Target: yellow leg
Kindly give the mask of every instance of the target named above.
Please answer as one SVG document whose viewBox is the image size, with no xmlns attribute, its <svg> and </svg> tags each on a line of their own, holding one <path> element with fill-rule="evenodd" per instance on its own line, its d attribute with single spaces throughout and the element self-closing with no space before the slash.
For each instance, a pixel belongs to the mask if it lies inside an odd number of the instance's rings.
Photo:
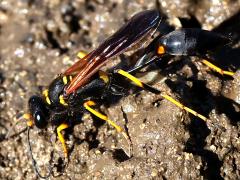
<svg viewBox="0 0 240 180">
<path fill-rule="evenodd" d="M 133 82 L 134 82 L 134 84 L 144 89 L 149 90 L 149 91 L 157 94 L 161 94 L 162 97 L 167 100 L 171 102 L 182 109 L 183 109 L 201 119 L 205 121 L 208 119 L 204 116 L 189 108 L 185 106 L 178 101 L 167 95 L 162 93 L 158 90 L 142 82 L 138 79 L 132 75 L 123 70 L 117 70 L 117 74 L 118 73 L 122 75 L 127 78 Z"/>
<path fill-rule="evenodd" d="M 144 84 L 137 78 L 125 71 L 120 69 L 121 70 L 117 70 L 117 73 L 120 74 L 125 77 L 132 81 L 135 85 L 140 87 L 143 88 L 144 86 Z"/>
<path fill-rule="evenodd" d="M 121 70 L 117 70 L 116 72 L 121 75 L 125 77 L 131 81 L 137 86 L 141 88 L 145 89 L 155 94 L 160 94 L 160 91 L 156 89 L 149 85 L 142 82 L 137 78 L 125 71 L 120 69 Z"/>
<path fill-rule="evenodd" d="M 226 75 L 233 76 L 235 73 L 234 72 L 222 70 L 222 69 L 218 67 L 206 60 L 204 60 L 201 62 L 210 68 L 214 70 L 220 74 L 222 75 Z"/>
<path fill-rule="evenodd" d="M 129 137 L 126 132 L 124 132 L 123 128 L 122 128 L 116 124 L 116 123 L 111 120 L 105 115 L 104 115 L 101 113 L 97 111 L 90 107 L 95 105 L 95 102 L 91 101 L 88 101 L 84 103 L 84 105 L 85 109 L 86 109 L 94 115 L 101 119 L 102 120 L 106 121 L 109 124 L 114 127 L 117 131 L 117 132 L 121 133 L 128 143 L 129 145 L 129 147 L 131 147 L 131 142 L 129 138 Z M 130 149 L 130 153 L 129 153 L 131 156 L 131 148 Z"/>
<path fill-rule="evenodd" d="M 65 157 L 66 159 L 68 156 L 68 152 L 67 147 L 65 143 L 65 140 L 61 132 L 63 130 L 68 128 L 70 126 L 68 124 L 64 123 L 60 125 L 57 127 L 57 134 L 59 139 L 62 144 Z"/>
<path fill-rule="evenodd" d="M 161 93 L 161 96 L 167 100 L 171 102 L 182 109 L 183 109 L 197 117 L 198 117 L 203 120 L 206 121 L 207 119 L 206 117 L 189 108 L 185 106 L 168 95 Z"/>
</svg>

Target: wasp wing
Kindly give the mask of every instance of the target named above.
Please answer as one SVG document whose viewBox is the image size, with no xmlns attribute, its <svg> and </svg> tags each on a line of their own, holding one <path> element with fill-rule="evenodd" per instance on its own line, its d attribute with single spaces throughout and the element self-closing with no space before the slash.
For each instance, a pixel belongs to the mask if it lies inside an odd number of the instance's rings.
<svg viewBox="0 0 240 180">
<path fill-rule="evenodd" d="M 157 10 L 146 10 L 135 15 L 123 26 L 115 33 L 107 39 L 97 48 L 91 52 L 85 57 L 77 62 L 72 66 L 66 70 L 65 74 L 67 75 L 75 73 L 78 73 L 66 89 L 65 92 L 67 95 L 73 92 L 87 82 L 90 77 L 94 74 L 111 58 L 127 50 L 126 49 L 135 44 L 143 38 L 148 35 L 152 32 L 156 30 L 161 20 L 161 16 Z"/>
</svg>

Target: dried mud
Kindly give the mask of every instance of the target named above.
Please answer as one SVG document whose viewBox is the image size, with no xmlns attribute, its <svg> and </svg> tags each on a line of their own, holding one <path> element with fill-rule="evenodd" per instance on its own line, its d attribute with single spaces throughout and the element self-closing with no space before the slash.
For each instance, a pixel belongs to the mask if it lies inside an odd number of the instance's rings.
<svg viewBox="0 0 240 180">
<path fill-rule="evenodd" d="M 19 1 L 9 0 L 0 0 L 0 179 L 37 179 L 28 151 L 26 131 L 10 139 L 6 139 L 6 134 L 13 127 L 20 113 L 27 112 L 27 102 L 29 97 L 47 86 L 56 75 L 62 72 L 73 63 L 75 55 L 79 50 L 90 51 L 122 25 L 133 14 L 142 10 L 158 8 L 167 18 L 168 24 L 177 27 L 200 27 L 218 32 L 231 37 L 232 41 L 231 45 L 222 49 L 214 55 L 214 62 L 223 68 L 236 72 L 233 78 L 225 77 L 211 71 L 201 63 L 200 59 L 187 57 L 173 58 L 166 64 L 159 64 L 150 68 L 152 73 L 146 75 L 144 80 L 148 80 L 153 73 L 169 78 L 162 84 L 159 77 L 155 78 L 153 85 L 197 111 L 208 117 L 208 121 L 204 122 L 180 109 L 171 103 L 158 96 L 145 91 L 134 90 L 127 96 L 110 105 L 105 103 L 100 109 L 121 126 L 126 127 L 133 145 L 133 157 L 129 158 L 126 154 L 128 147 L 123 138 L 111 127 L 98 119 L 86 114 L 80 123 L 65 132 L 70 153 L 68 166 L 64 167 L 65 163 L 59 142 L 56 139 L 55 127 L 49 127 L 46 131 L 31 130 L 31 140 L 34 156 L 41 170 L 41 174 L 46 174 L 51 152 L 55 152 L 53 158 L 54 172 L 50 179 L 240 179 L 240 79 L 240 48 L 240 3 L 236 0 L 192 1 L 188 0 L 180 1 L 176 0 L 166 1 L 117 1 L 113 0 L 105 1 L 100 0 L 92 1 L 77 0 L 73 1 L 63 0 L 51 0 L 37 1 L 23 0 Z M 15 131 L 19 132 L 27 125 L 23 122 L 15 126 Z M 113 66 L 120 59 L 116 58 L 107 65 Z"/>
</svg>

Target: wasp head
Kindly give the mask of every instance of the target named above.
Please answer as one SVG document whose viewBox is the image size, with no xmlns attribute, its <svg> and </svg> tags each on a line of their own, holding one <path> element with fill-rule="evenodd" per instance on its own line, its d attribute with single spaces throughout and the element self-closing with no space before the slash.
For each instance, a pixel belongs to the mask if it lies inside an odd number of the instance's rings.
<svg viewBox="0 0 240 180">
<path fill-rule="evenodd" d="M 48 124 L 49 115 L 49 111 L 47 107 L 47 105 L 44 101 L 42 97 L 36 95 L 32 95 L 34 96 L 31 96 L 28 102 L 30 114 L 32 118 L 31 118 L 34 123 L 36 126 L 37 127 L 41 129 L 46 128 Z"/>
</svg>

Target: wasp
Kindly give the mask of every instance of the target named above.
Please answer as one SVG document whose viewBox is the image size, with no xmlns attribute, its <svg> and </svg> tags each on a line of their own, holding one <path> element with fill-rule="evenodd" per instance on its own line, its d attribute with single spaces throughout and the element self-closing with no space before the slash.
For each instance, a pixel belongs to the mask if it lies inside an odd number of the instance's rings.
<svg viewBox="0 0 240 180">
<path fill-rule="evenodd" d="M 75 76 L 71 83 L 64 88 L 64 96 L 67 96 L 83 86 L 89 79 L 95 73 L 111 58 L 125 51 L 130 46 L 128 40 L 133 39 L 131 46 L 136 43 L 144 37 L 151 34 L 151 32 L 156 32 L 162 19 L 159 12 L 156 10 L 147 10 L 137 14 L 127 23 L 114 34 L 110 37 L 97 48 L 78 61 L 72 66 L 65 71 L 64 75 L 75 75 Z M 231 41 L 229 37 L 226 37 L 220 34 L 205 30 L 194 28 L 185 28 L 176 30 L 164 35 L 160 32 L 158 36 L 146 47 L 144 53 L 134 66 L 127 70 L 128 74 L 121 75 L 128 77 L 130 73 L 133 73 L 142 68 L 154 62 L 159 61 L 165 56 L 196 56 L 205 58 L 202 62 L 210 68 L 223 75 L 234 76 L 233 72 L 223 70 L 211 63 L 208 59 L 207 55 L 224 46 L 228 45 Z M 198 113 L 188 108 L 185 109 L 198 117 Z M 136 84 L 142 88 L 146 88 L 150 89 L 149 86 L 142 87 L 144 86 L 141 84 Z M 173 100 L 171 102 L 182 108 L 184 108 Z M 199 115 L 200 119 L 206 120 L 205 116 Z M 169 98 L 163 95 L 163 97 L 169 100 Z M 149 18 L 148 20 L 144 18 Z"/>
<path fill-rule="evenodd" d="M 69 95 L 79 88 L 109 60 L 115 56 L 126 51 L 126 49 L 135 44 L 148 35 L 155 32 L 160 24 L 162 18 L 157 10 L 148 10 L 139 13 L 136 15 L 113 35 L 111 36 L 94 50 L 78 61 L 64 72 L 65 75 L 69 75 L 76 74 L 72 82 L 68 85 L 64 91 L 64 95 Z M 136 63 L 135 68 L 138 66 L 145 66 L 154 60 L 146 62 L 146 59 L 152 59 L 153 56 L 163 57 L 164 55 L 185 56 L 198 56 L 202 57 L 206 54 L 214 51 L 218 48 L 230 43 L 230 39 L 229 38 L 216 33 L 205 30 L 194 28 L 186 28 L 184 29 L 176 30 L 164 35 L 161 34 L 153 40 L 145 50 L 144 58 L 142 58 Z M 204 59 L 202 62 L 212 69 L 223 75 L 233 76 L 233 72 L 225 71 Z"/>
<path fill-rule="evenodd" d="M 172 55 L 186 55 L 188 56 L 204 54 L 218 47 L 228 43 L 228 39 L 215 33 L 198 29 L 186 29 L 176 30 L 164 36 L 160 35 L 155 38 L 145 49 L 144 55 L 137 62 L 135 66 L 130 68 L 126 71 L 121 69 L 114 70 L 108 74 L 99 69 L 112 58 L 126 51 L 146 36 L 151 36 L 157 30 L 162 18 L 160 14 L 157 10 L 146 10 L 135 15 L 115 33 L 101 44 L 94 50 L 82 58 L 69 68 L 61 75 L 52 81 L 47 89 L 40 95 L 34 95 L 30 98 L 28 103 L 29 109 L 29 113 L 24 114 L 22 117 L 28 121 L 28 142 L 35 171 L 40 178 L 48 178 L 51 174 L 51 169 L 48 175 L 42 176 L 39 172 L 31 151 L 31 147 L 29 139 L 30 137 L 29 130 L 34 125 L 40 129 L 45 129 L 49 123 L 57 127 L 57 134 L 59 139 L 62 144 L 65 157 L 68 158 L 68 152 L 64 137 L 61 132 L 69 127 L 74 119 L 81 114 L 87 111 L 107 122 L 123 135 L 130 145 L 130 140 L 127 134 L 122 128 L 112 121 L 107 116 L 92 108 L 97 104 L 103 102 L 105 97 L 120 93 L 122 89 L 121 84 L 117 77 L 120 75 L 126 78 L 137 86 L 156 94 L 160 94 L 166 99 L 185 110 L 204 120 L 208 119 L 207 118 L 182 104 L 174 99 L 149 85 L 142 82 L 131 74 L 151 63 L 167 54 Z M 207 40 L 211 42 L 209 44 Z"/>
<path fill-rule="evenodd" d="M 48 178 L 51 174 L 52 170 L 49 170 L 49 174 L 45 176 L 42 176 L 39 171 L 35 160 L 32 154 L 32 150 L 30 142 L 30 130 L 33 125 L 40 129 L 45 129 L 50 124 L 57 127 L 57 135 L 59 139 L 62 144 L 64 154 L 66 159 L 68 159 L 68 151 L 62 131 L 70 127 L 78 117 L 82 116 L 84 112 L 89 112 L 97 117 L 102 120 L 106 121 L 110 125 L 116 129 L 126 140 L 129 146 L 129 151 L 128 155 L 131 156 L 132 150 L 130 138 L 123 128 L 118 125 L 110 119 L 105 115 L 98 111 L 92 108 L 104 102 L 106 98 L 114 96 L 120 96 L 125 95 L 125 90 L 123 86 L 123 82 L 120 78 L 124 77 L 133 82 L 138 86 L 143 88 L 153 93 L 157 94 L 161 93 L 158 90 L 142 82 L 130 74 L 123 70 L 119 70 L 107 74 L 106 72 L 100 71 L 95 75 L 91 79 L 88 83 L 84 85 L 66 98 L 64 98 L 63 93 L 66 86 L 68 84 L 72 81 L 72 77 L 70 76 L 61 75 L 52 81 L 47 89 L 43 91 L 42 95 L 35 95 L 31 96 L 28 102 L 29 109 L 29 113 L 24 113 L 23 118 L 27 120 L 28 127 L 28 143 L 34 168 L 38 176 L 42 178 Z"/>
<path fill-rule="evenodd" d="M 125 51 L 132 46 L 145 37 L 151 35 L 157 28 L 161 20 L 160 13 L 156 10 L 149 10 L 138 13 L 134 16 L 115 33 L 111 36 L 97 48 L 88 54 L 71 67 L 63 74 L 59 76 L 51 82 L 47 89 L 43 91 L 41 95 L 34 95 L 30 97 L 28 102 L 29 112 L 24 114 L 21 118 L 27 120 L 28 130 L 28 145 L 36 174 L 41 178 L 47 178 L 51 175 L 52 169 L 50 169 L 48 174 L 44 176 L 39 172 L 37 164 L 33 156 L 30 141 L 30 130 L 33 125 L 40 129 L 45 129 L 50 124 L 57 127 L 57 135 L 62 145 L 65 158 L 68 159 L 68 150 L 62 132 L 65 129 L 69 128 L 70 126 L 77 117 L 87 111 L 107 122 L 123 135 L 130 145 L 130 140 L 127 134 L 122 128 L 112 121 L 105 115 L 94 109 L 93 106 L 101 103 L 106 96 L 121 94 L 123 88 L 115 82 L 119 82 L 119 76 L 116 81 L 116 76 L 121 75 L 126 77 L 139 85 L 143 86 L 140 81 L 123 70 L 115 71 L 109 74 L 99 70 L 109 59 Z M 150 87 L 149 89 L 156 93 L 157 91 Z"/>
<path fill-rule="evenodd" d="M 57 135 L 63 147 L 63 151 L 66 159 L 68 158 L 68 150 L 66 145 L 65 140 L 62 134 L 62 130 L 69 128 L 73 123 L 87 111 L 100 118 L 101 119 L 106 121 L 118 131 L 122 134 L 129 144 L 129 139 L 126 133 L 122 128 L 108 118 L 108 117 L 94 109 L 92 107 L 98 104 L 103 101 L 106 96 L 117 95 L 115 94 L 121 95 L 123 89 L 121 88 L 115 83 L 114 76 L 109 76 L 105 73 L 99 70 L 99 75 L 94 76 L 90 82 L 86 84 L 81 88 L 80 88 L 73 94 L 72 94 L 66 99 L 63 98 L 63 92 L 65 87 L 67 83 L 71 82 L 71 76 L 59 76 L 51 82 L 48 89 L 44 90 L 42 95 L 35 95 L 31 96 L 28 102 L 29 109 L 29 113 L 24 114 L 23 118 L 28 120 L 28 143 L 30 151 L 31 151 L 30 136 L 30 127 L 35 126 L 40 129 L 45 129 L 50 124 L 57 127 Z M 35 171 L 40 178 L 46 178 L 50 176 L 52 170 L 49 170 L 49 174 L 46 176 L 42 176 L 39 171 L 34 158 L 31 152 L 31 156 L 34 166 Z"/>
</svg>

